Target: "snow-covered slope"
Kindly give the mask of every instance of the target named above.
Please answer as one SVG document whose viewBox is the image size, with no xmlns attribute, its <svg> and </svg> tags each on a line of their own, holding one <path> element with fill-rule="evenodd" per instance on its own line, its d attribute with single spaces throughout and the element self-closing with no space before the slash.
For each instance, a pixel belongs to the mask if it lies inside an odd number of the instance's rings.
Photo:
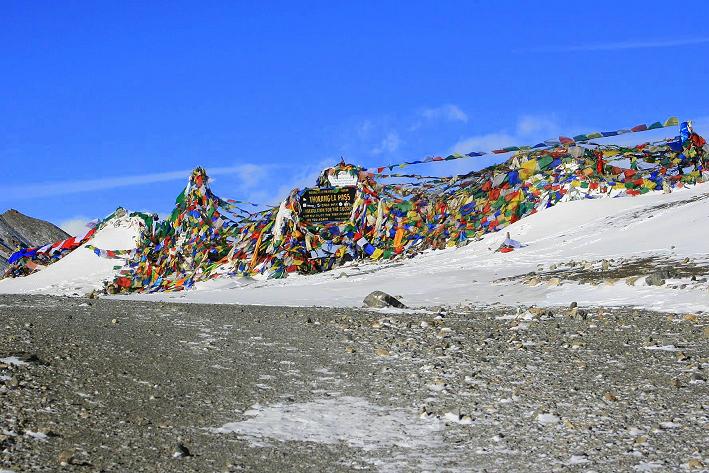
<svg viewBox="0 0 709 473">
<path fill-rule="evenodd" d="M 77 294 L 82 295 L 94 289 L 101 289 L 105 280 L 113 279 L 116 273 L 113 266 L 122 265 L 122 260 L 100 258 L 89 249 L 81 246 L 60 260 L 44 269 L 25 277 L 0 280 L 0 293 L 20 293 L 43 294 L 70 295 Z M 130 249 L 135 247 L 135 240 L 140 231 L 140 218 L 120 217 L 108 221 L 94 236 L 88 243 L 100 248 L 115 250 L 120 249 Z"/>
<path fill-rule="evenodd" d="M 196 302 L 282 305 L 361 306 L 363 298 L 372 290 L 382 290 L 401 297 L 408 306 L 424 306 L 464 304 L 507 304 L 566 305 L 573 301 L 583 305 L 627 305 L 673 311 L 709 311 L 709 284 L 701 281 L 709 269 L 709 183 L 669 194 L 655 193 L 633 198 L 604 198 L 563 203 L 526 218 L 508 227 L 508 231 L 527 246 L 510 253 L 494 252 L 505 237 L 505 232 L 490 234 L 466 247 L 427 252 L 412 259 L 384 264 L 362 263 L 311 276 L 292 276 L 286 279 L 262 281 L 243 278 L 223 278 L 197 284 L 195 289 L 178 293 L 136 294 L 122 297 L 133 299 Z M 103 281 L 113 278 L 120 260 L 102 259 L 83 246 L 46 269 L 26 277 L 0 281 L 0 293 L 83 294 L 102 287 Z M 638 269 L 640 277 L 649 274 L 655 262 L 662 266 L 681 266 L 686 257 L 700 281 L 690 281 L 688 276 L 661 287 L 646 285 L 642 277 L 631 286 L 623 279 L 604 278 L 599 284 L 581 284 L 563 273 L 557 275 L 561 282 L 543 274 L 539 284 L 524 284 L 524 275 L 532 271 L 549 270 L 550 266 L 571 261 L 595 262 L 594 269 L 584 264 L 590 275 L 601 267 L 600 260 L 612 260 L 611 269 L 619 270 L 620 278 L 628 275 L 621 270 L 635 261 L 650 257 L 651 261 Z M 130 249 L 140 230 L 140 221 L 123 217 L 110 222 L 98 232 L 90 244 L 105 249 Z"/>
<path fill-rule="evenodd" d="M 557 285 L 543 283 L 532 286 L 516 281 L 498 281 L 537 270 L 540 264 L 546 266 L 567 261 L 599 261 L 604 259 L 629 260 L 651 256 L 657 261 L 681 262 L 687 256 L 698 266 L 709 265 L 709 183 L 669 194 L 655 193 L 637 197 L 596 199 L 563 203 L 526 218 L 507 228 L 514 238 L 528 245 L 511 253 L 493 252 L 505 238 L 505 232 L 490 234 L 466 247 L 430 252 L 409 260 L 382 265 L 362 264 L 312 276 L 297 276 L 281 280 L 219 279 L 197 284 L 196 289 L 182 293 L 138 294 L 126 297 L 135 299 L 195 302 L 285 305 L 361 306 L 363 298 L 372 290 L 382 290 L 401 297 L 409 306 L 453 305 L 458 303 L 564 305 L 573 301 L 584 304 L 628 305 L 674 311 L 709 311 L 709 294 L 706 283 L 683 281 L 676 283 L 688 283 L 683 290 L 645 285 L 642 278 L 633 286 L 621 281 L 596 285 L 567 282 Z"/>
</svg>

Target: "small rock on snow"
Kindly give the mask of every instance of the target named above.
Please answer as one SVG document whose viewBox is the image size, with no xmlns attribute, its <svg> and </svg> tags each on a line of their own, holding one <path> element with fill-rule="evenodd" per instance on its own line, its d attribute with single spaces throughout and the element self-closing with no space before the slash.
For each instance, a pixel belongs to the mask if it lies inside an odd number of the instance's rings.
<svg viewBox="0 0 709 473">
<path fill-rule="evenodd" d="M 388 294 L 381 291 L 374 291 L 367 296 L 364 300 L 364 305 L 368 307 L 381 308 L 391 307 L 400 308 L 407 308 L 404 304 L 396 298 Z"/>
</svg>

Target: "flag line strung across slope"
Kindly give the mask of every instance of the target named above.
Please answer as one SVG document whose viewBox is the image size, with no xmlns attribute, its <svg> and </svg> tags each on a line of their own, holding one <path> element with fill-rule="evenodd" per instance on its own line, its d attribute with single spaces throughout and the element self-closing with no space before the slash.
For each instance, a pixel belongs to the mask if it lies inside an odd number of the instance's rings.
<svg viewBox="0 0 709 473">
<path fill-rule="evenodd" d="M 561 145 L 569 145 L 577 143 L 584 143 L 593 139 L 616 136 L 628 133 L 634 133 L 674 126 L 676 126 L 680 123 L 676 117 L 671 117 L 663 122 L 658 121 L 653 123 L 637 125 L 629 129 L 621 129 L 612 131 L 598 132 L 577 135 L 573 137 L 560 136 L 557 140 L 547 140 L 534 145 L 510 146 L 498 149 L 487 151 L 473 151 L 465 154 L 457 153 L 446 156 L 429 156 L 423 159 L 367 168 L 368 171 L 375 171 L 380 174 L 386 169 L 402 168 L 413 165 L 456 160 L 474 157 L 479 157 L 491 154 L 502 154 L 510 152 L 535 150 L 555 147 Z"/>
</svg>

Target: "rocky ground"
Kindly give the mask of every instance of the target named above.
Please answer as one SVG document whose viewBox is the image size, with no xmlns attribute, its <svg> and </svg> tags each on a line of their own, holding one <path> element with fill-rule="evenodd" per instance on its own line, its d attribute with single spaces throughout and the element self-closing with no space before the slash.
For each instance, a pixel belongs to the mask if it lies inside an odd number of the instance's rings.
<svg viewBox="0 0 709 473">
<path fill-rule="evenodd" d="M 667 314 L 625 309 L 454 308 L 419 312 L 161 304 L 94 299 L 0 296 L 0 470 L 23 471 L 354 471 L 703 471 L 709 464 L 709 322 L 705 314 Z"/>
<path fill-rule="evenodd" d="M 537 271 L 496 280 L 495 282 L 504 284 L 510 282 L 531 285 L 546 284 L 554 286 L 570 282 L 574 283 L 594 285 L 624 283 L 631 286 L 639 285 L 664 286 L 673 289 L 683 289 L 698 290 L 706 292 L 709 275 L 709 263 L 705 259 L 701 260 L 686 258 L 682 261 L 654 256 L 642 258 L 623 258 L 594 261 L 567 261 L 546 266 L 540 264 Z"/>
</svg>

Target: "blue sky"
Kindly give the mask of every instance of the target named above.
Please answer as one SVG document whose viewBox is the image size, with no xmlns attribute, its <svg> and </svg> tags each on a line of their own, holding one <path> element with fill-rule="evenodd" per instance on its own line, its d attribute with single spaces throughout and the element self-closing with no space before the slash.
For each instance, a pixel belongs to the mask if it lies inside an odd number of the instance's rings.
<svg viewBox="0 0 709 473">
<path fill-rule="evenodd" d="M 529 143 L 565 134 L 622 128 L 675 115 L 709 125 L 709 5 L 705 2 L 353 2 L 4 2 L 0 22 L 0 160 L 6 178 L 0 197 L 0 209 L 12 208 L 59 224 L 103 216 L 119 206 L 168 213 L 191 168 L 201 164 L 214 174 L 213 190 L 224 197 L 272 203 L 293 187 L 312 185 L 315 173 L 340 158 L 368 166 L 415 159 L 428 155 Z M 490 162 L 486 158 L 460 161 L 453 165 L 409 168 L 428 173 L 464 172 Z"/>
</svg>

